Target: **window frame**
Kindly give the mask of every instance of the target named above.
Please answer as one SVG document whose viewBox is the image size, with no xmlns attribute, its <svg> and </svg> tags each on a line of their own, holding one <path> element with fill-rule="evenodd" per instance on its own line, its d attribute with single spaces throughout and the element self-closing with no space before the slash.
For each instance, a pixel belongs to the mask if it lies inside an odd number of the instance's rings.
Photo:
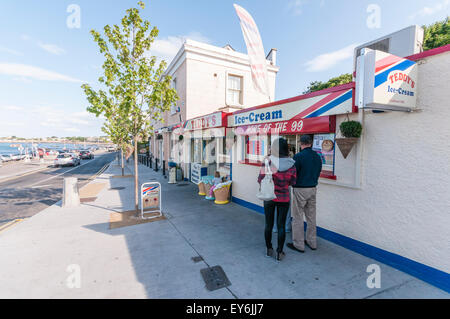
<svg viewBox="0 0 450 319">
<path fill-rule="evenodd" d="M 178 101 L 176 101 L 175 104 L 170 107 L 170 115 L 174 115 L 174 114 L 178 113 Z M 177 90 L 177 79 L 178 78 L 174 77 L 171 82 L 171 88 Z"/>
<path fill-rule="evenodd" d="M 244 104 L 244 95 L 245 89 L 244 85 L 245 75 L 241 72 L 235 71 L 231 71 L 233 72 L 226 71 L 225 81 L 225 104 L 228 106 L 233 106 L 242 107 Z M 235 77 L 240 78 L 240 89 L 239 91 L 235 89 L 230 88 L 229 81 L 230 76 L 231 77 Z M 235 103 L 229 99 L 229 92 L 230 90 L 234 92 L 239 92 L 239 99 L 238 103 Z"/>
</svg>

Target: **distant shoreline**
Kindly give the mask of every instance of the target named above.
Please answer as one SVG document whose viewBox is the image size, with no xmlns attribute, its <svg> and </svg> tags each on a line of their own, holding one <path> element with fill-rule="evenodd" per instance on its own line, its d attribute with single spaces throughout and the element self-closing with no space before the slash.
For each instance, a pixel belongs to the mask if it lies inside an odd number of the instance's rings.
<svg viewBox="0 0 450 319">
<path fill-rule="evenodd" d="M 0 138 L 0 143 L 12 143 L 10 144 L 17 143 L 27 143 L 44 144 L 42 143 L 48 144 L 52 143 L 57 144 L 65 144 L 63 143 L 70 144 L 86 144 L 93 145 L 91 144 L 100 145 L 112 145 L 112 143 L 98 142 L 91 142 L 85 141 L 87 142 L 71 141 L 56 141 L 38 140 L 34 139 L 18 140 L 1 140 Z"/>
</svg>

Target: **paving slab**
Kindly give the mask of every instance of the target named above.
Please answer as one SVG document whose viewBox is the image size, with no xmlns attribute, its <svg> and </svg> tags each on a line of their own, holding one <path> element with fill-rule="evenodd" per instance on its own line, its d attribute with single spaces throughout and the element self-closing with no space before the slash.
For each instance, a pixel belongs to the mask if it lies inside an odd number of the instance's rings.
<svg viewBox="0 0 450 319">
<path fill-rule="evenodd" d="M 390 267 L 319 238 L 317 250 L 300 254 L 285 248 L 286 258 L 278 263 L 272 258 L 265 257 L 264 236 L 264 216 L 236 204 L 217 205 L 197 195 L 197 187 L 191 183 L 182 187 L 168 183 L 162 175 L 144 166 L 139 166 L 139 183 L 156 180 L 162 183 L 163 209 L 167 219 L 154 222 L 109 230 L 109 219 L 111 212 L 122 212 L 134 209 L 134 178 L 112 178 L 122 173 L 116 162 L 92 182 L 105 184 L 93 202 L 84 203 L 74 208 L 62 208 L 59 203 L 20 223 L 0 233 L 0 274 L 0 298 L 287 298 L 450 298 L 446 292 Z M 228 287 L 212 291 L 207 290 L 200 271 L 206 267 L 221 266 L 231 283 Z M 366 284 L 368 274 L 366 270 L 369 264 L 378 264 L 381 269 L 381 288 L 369 289 Z M 133 169 L 131 160 L 125 172 L 132 175 Z M 74 287 L 76 277 L 80 279 L 80 288 Z M 202 256 L 202 261 L 196 262 L 191 258 Z M 273 234 L 273 241 L 275 245 L 277 234 Z M 290 242 L 290 234 L 287 234 L 286 242 Z"/>
</svg>

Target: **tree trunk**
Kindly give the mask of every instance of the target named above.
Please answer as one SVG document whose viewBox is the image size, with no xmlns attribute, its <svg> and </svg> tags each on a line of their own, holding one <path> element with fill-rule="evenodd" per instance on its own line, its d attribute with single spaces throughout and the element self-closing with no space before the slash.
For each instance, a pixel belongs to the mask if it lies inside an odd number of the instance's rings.
<svg viewBox="0 0 450 319">
<path fill-rule="evenodd" d="M 122 176 L 124 176 L 124 160 L 123 149 L 121 149 L 121 162 Z"/>
<path fill-rule="evenodd" d="M 135 205 L 136 217 L 140 216 L 139 215 L 139 198 L 138 187 L 139 189 L 138 180 L 138 165 L 137 146 L 137 136 L 135 136 L 134 139 L 134 160 L 135 180 Z"/>
</svg>

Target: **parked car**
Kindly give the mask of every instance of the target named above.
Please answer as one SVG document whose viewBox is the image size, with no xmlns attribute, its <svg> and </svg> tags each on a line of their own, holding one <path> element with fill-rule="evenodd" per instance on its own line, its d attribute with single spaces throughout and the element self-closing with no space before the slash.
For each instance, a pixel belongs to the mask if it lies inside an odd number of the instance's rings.
<svg viewBox="0 0 450 319">
<path fill-rule="evenodd" d="M 91 151 L 85 150 L 81 150 L 83 151 L 80 151 L 79 155 L 81 159 L 93 159 L 94 157 L 94 156 Z"/>
<path fill-rule="evenodd" d="M 75 166 L 80 165 L 81 162 L 79 157 L 77 154 L 73 153 L 62 153 L 57 156 L 54 161 L 54 165 L 55 167 L 64 166 Z"/>
<path fill-rule="evenodd" d="M 0 159 L 4 162 L 8 162 L 13 160 L 12 159 L 10 155 L 4 154 L 2 155 L 0 155 Z"/>
<path fill-rule="evenodd" d="M 10 155 L 12 160 L 17 161 L 21 160 L 22 159 L 20 154 L 12 154 Z"/>
</svg>

